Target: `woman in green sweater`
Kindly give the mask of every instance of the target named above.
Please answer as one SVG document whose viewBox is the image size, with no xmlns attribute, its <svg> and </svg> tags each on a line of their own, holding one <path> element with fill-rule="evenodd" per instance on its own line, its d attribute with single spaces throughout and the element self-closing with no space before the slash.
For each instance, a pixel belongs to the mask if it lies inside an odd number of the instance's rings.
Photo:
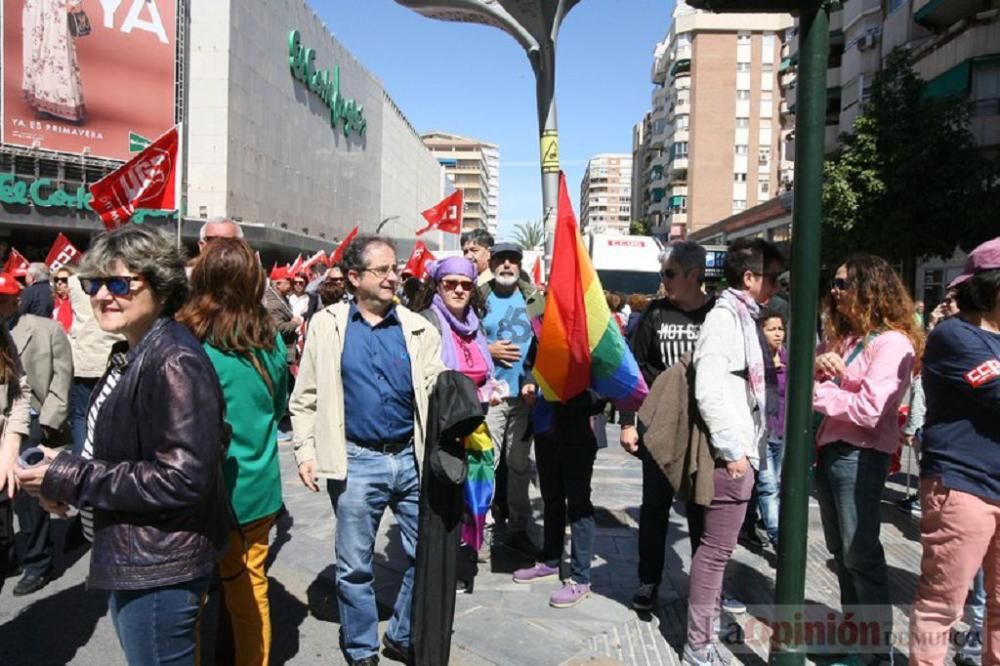
<svg viewBox="0 0 1000 666">
<path fill-rule="evenodd" d="M 231 619 L 235 663 L 243 665 L 268 665 L 271 636 L 265 563 L 268 554 L 269 532 L 282 505 L 281 482 L 277 448 L 277 423 L 285 412 L 288 393 L 285 346 L 262 303 L 267 278 L 252 248 L 240 239 L 218 238 L 205 245 L 192 269 L 189 300 L 176 316 L 201 341 L 217 373 L 226 403 L 226 419 L 233 432 L 223 463 L 223 474 L 239 528 L 231 530 L 228 551 L 218 567 L 223 583 L 224 608 Z M 224 640 L 217 650 L 228 651 Z"/>
</svg>

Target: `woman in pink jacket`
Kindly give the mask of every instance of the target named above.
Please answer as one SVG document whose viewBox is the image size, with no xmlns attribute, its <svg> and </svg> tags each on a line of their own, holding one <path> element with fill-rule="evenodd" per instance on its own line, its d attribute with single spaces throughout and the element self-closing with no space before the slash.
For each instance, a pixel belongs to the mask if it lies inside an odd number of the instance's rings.
<svg viewBox="0 0 1000 666">
<path fill-rule="evenodd" d="M 891 654 L 892 608 L 889 597 L 887 564 L 880 540 L 880 500 L 892 454 L 900 443 L 898 410 L 922 346 L 922 334 L 914 320 L 914 304 L 894 270 L 885 260 L 874 256 L 857 256 L 840 265 L 832 282 L 822 352 L 817 358 L 813 408 L 823 417 L 817 431 L 816 488 L 827 547 L 835 559 L 845 622 L 855 623 L 859 629 L 857 644 L 839 646 L 841 652 L 851 653 L 846 664 L 877 663 Z"/>
</svg>

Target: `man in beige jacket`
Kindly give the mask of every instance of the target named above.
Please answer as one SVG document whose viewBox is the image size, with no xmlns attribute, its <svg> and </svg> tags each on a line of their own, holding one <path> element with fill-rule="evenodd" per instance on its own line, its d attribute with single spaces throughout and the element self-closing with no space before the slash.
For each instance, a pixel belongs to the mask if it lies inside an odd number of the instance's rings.
<svg viewBox="0 0 1000 666">
<path fill-rule="evenodd" d="M 290 406 L 299 476 L 309 489 L 319 492 L 318 482 L 325 479 L 337 519 L 336 546 L 337 591 L 343 647 L 350 664 L 375 664 L 378 660 L 378 616 L 374 591 L 372 562 L 376 531 L 387 506 L 392 509 L 400 528 L 408 565 L 383 642 L 386 657 L 410 663 L 410 611 L 418 526 L 419 466 L 423 459 L 429 395 L 439 373 L 445 369 L 440 356 L 440 335 L 427 320 L 393 301 L 399 278 L 395 249 L 390 240 L 375 235 L 355 238 L 344 253 L 344 267 L 356 300 L 352 303 L 337 303 L 313 315 L 310 325 Z"/>
</svg>

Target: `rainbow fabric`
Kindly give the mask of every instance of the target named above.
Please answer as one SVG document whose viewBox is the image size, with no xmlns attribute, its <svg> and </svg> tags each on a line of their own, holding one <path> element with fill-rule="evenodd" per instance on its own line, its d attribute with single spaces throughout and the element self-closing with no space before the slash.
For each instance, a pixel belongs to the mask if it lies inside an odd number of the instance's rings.
<svg viewBox="0 0 1000 666">
<path fill-rule="evenodd" d="M 620 410 L 636 411 L 649 391 L 631 351 L 610 311 L 599 279 L 584 245 L 572 208 L 565 180 L 565 174 L 560 173 L 558 210 L 551 267 L 546 295 L 546 304 L 533 374 L 547 399 L 566 402 L 588 388 L 608 399 Z"/>
<path fill-rule="evenodd" d="M 492 446 L 492 440 L 486 424 L 482 423 L 474 432 L 465 438 L 464 442 L 468 464 L 468 472 L 464 487 L 464 495 L 467 518 L 461 528 L 461 541 L 477 550 L 482 546 L 485 527 L 486 515 L 492 502 L 494 491 L 494 460 L 495 453 Z"/>
</svg>

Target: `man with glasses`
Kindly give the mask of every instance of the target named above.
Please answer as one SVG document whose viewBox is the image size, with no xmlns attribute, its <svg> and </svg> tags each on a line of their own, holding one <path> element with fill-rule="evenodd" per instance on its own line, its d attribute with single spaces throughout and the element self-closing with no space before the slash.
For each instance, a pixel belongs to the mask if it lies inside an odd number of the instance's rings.
<svg viewBox="0 0 1000 666">
<path fill-rule="evenodd" d="M 523 255 L 521 247 L 515 243 L 501 242 L 491 248 L 489 268 L 493 277 L 478 287 L 488 310 L 483 322 L 491 354 L 495 362 L 497 379 L 506 382 L 509 388 L 509 396 L 498 404 L 490 407 L 487 416 L 487 424 L 491 434 L 499 465 L 494 504 L 493 524 L 506 522 L 505 545 L 530 557 L 537 555 L 538 550 L 528 535 L 532 514 L 528 492 L 531 478 L 530 439 L 525 437 L 530 424 L 531 410 L 526 398 L 534 397 L 535 384 L 524 368 L 524 359 L 535 336 L 532 323 L 544 314 L 544 298 L 522 275 L 521 266 Z M 488 534 L 480 560 L 486 561 L 493 536 Z"/>
<path fill-rule="evenodd" d="M 244 236 L 241 226 L 236 222 L 225 217 L 215 217 L 203 224 L 199 233 L 199 252 L 204 248 L 206 244 L 217 238 L 233 238 L 242 239 Z"/>
<path fill-rule="evenodd" d="M 58 434 L 68 417 L 68 402 L 73 373 L 73 359 L 69 341 L 59 324 L 51 318 L 19 313 L 19 287 L 11 274 L 0 274 L 4 286 L 0 288 L 0 316 L 5 322 L 12 338 L 31 387 L 30 422 L 30 436 L 22 440 L 21 451 L 39 444 L 58 445 Z M 14 505 L 21 531 L 19 560 L 25 574 L 12 591 L 15 596 L 31 594 L 41 589 L 51 581 L 54 550 L 50 527 L 49 513 L 42 508 L 38 499 L 25 493 L 18 493 Z"/>
<path fill-rule="evenodd" d="M 311 321 L 290 405 L 294 435 L 294 450 L 300 478 L 306 487 L 317 493 L 323 480 L 333 503 L 337 526 L 335 541 L 338 604 L 341 624 L 341 642 L 350 664 L 378 664 L 378 612 L 374 591 L 373 556 L 376 532 L 386 508 L 391 508 L 400 528 L 407 564 L 392 616 L 382 642 L 386 657 L 411 664 L 410 614 L 418 527 L 419 488 L 418 461 L 422 461 L 429 396 L 439 373 L 445 369 L 440 356 L 441 337 L 428 320 L 393 301 L 399 280 L 395 247 L 387 237 L 359 235 L 345 250 L 343 265 L 354 295 L 354 303 L 338 303 L 317 313 Z"/>
</svg>

